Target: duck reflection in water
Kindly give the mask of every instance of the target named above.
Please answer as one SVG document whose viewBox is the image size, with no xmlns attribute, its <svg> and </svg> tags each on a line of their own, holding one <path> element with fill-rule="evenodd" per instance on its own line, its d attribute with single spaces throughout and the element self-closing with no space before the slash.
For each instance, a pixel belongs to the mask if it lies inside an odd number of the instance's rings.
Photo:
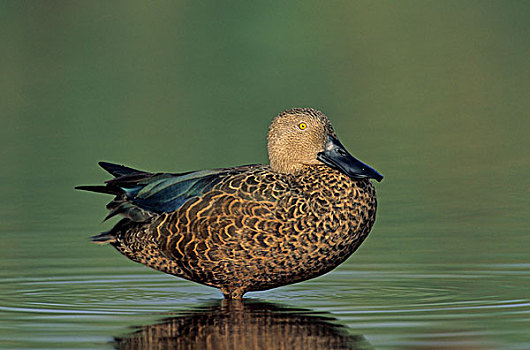
<svg viewBox="0 0 530 350">
<path fill-rule="evenodd" d="M 305 349 L 311 350 L 326 349 L 372 349 L 372 347 L 362 335 L 351 335 L 348 328 L 337 323 L 336 319 L 329 315 L 314 312 L 310 310 L 287 307 L 276 304 L 244 299 L 242 300 L 223 300 L 207 304 L 175 317 L 168 318 L 154 324 L 140 327 L 129 335 L 115 339 L 115 348 L 120 349 L 200 349 L 208 350 L 225 349 L 290 349 L 294 350 Z"/>
</svg>

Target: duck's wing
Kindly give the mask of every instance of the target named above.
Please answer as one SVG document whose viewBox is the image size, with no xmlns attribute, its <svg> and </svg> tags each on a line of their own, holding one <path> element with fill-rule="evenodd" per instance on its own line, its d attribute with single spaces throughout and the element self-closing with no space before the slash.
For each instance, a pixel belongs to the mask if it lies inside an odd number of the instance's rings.
<svg viewBox="0 0 530 350">
<path fill-rule="evenodd" d="M 234 174 L 249 168 L 247 167 L 206 170 L 175 174 L 169 173 L 151 173 L 130 168 L 125 166 L 100 161 L 100 166 L 116 178 L 107 181 L 102 186 L 77 186 L 76 189 L 109 194 L 117 196 L 107 205 L 109 212 L 105 220 L 119 214 L 137 222 L 143 222 L 157 214 L 173 212 L 180 208 L 184 203 L 191 199 L 202 195 L 207 192 L 227 175 Z"/>
</svg>

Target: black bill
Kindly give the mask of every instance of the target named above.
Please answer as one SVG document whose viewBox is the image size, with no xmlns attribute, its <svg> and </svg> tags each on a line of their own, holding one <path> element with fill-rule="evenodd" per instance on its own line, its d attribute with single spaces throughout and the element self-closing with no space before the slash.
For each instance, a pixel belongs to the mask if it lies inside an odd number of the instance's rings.
<svg viewBox="0 0 530 350">
<path fill-rule="evenodd" d="M 372 178 L 380 182 L 384 177 L 374 169 L 353 157 L 344 147 L 337 138 L 336 138 L 328 134 L 324 152 L 317 153 L 317 159 L 327 165 L 338 170 L 353 179 L 366 178 Z"/>
</svg>

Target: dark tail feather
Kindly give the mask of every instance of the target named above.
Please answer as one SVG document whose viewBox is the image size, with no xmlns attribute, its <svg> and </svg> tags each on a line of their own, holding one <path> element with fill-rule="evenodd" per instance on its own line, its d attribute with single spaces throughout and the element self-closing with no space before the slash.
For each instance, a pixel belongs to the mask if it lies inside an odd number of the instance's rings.
<svg viewBox="0 0 530 350">
<path fill-rule="evenodd" d="M 105 244 L 109 243 L 112 244 L 118 242 L 118 236 L 120 236 L 120 232 L 127 229 L 127 225 L 130 223 L 130 219 L 121 219 L 111 230 L 92 237 L 91 242 L 98 244 Z"/>
<path fill-rule="evenodd" d="M 122 191 L 118 188 L 114 187 L 100 186 L 92 186 L 88 185 L 90 186 L 76 186 L 75 189 L 94 192 L 114 195 L 118 195 L 122 193 L 124 191 Z"/>
<path fill-rule="evenodd" d="M 112 233 L 113 230 L 110 231 L 101 233 L 101 234 L 92 237 L 91 240 L 94 243 L 99 244 L 103 244 L 112 243 L 116 242 L 116 238 L 113 232 Z"/>
<path fill-rule="evenodd" d="M 100 161 L 102 162 L 97 163 L 105 170 L 115 177 L 120 177 L 130 175 L 140 174 L 144 174 L 147 172 L 137 170 L 129 167 L 112 163 Z"/>
<path fill-rule="evenodd" d="M 107 205 L 107 209 L 110 211 L 103 221 L 105 221 L 119 214 L 125 217 L 129 221 L 144 222 L 157 214 L 147 209 L 143 209 L 135 203 L 134 197 L 138 191 L 146 185 L 142 182 L 150 179 L 150 178 L 159 175 L 146 172 L 140 171 L 124 166 L 106 162 L 99 162 L 100 166 L 114 176 L 114 178 L 105 182 L 106 185 L 90 185 L 76 186 L 75 189 L 100 193 L 115 195 L 116 197 Z M 106 243 L 112 241 L 112 234 L 105 233 L 94 237 L 94 242 L 99 242 Z"/>
<path fill-rule="evenodd" d="M 117 215 L 120 214 L 124 213 L 126 211 L 124 208 L 126 203 L 124 202 L 120 203 L 113 200 L 109 204 L 115 203 L 114 204 L 110 210 L 110 211 L 104 219 L 103 222 L 104 222 Z M 109 205 L 106 206 L 109 207 Z"/>
</svg>

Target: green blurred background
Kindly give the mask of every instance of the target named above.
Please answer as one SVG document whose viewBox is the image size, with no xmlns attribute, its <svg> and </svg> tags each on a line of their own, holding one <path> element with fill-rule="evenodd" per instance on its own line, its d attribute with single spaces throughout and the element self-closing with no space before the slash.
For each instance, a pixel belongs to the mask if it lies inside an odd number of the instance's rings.
<svg viewBox="0 0 530 350">
<path fill-rule="evenodd" d="M 64 218 L 71 210 L 88 209 L 86 224 L 95 221 L 94 205 L 86 204 L 93 197 L 72 191 L 74 184 L 100 182 L 105 176 L 95 163 L 99 160 L 115 161 L 148 170 L 182 171 L 267 162 L 265 138 L 271 118 L 285 108 L 303 106 L 316 107 L 329 115 L 342 141 L 352 153 L 387 176 L 379 188 L 381 206 L 380 221 L 397 226 L 415 221 L 429 228 L 424 216 L 447 222 L 478 215 L 492 221 L 486 227 L 526 219 L 528 201 L 530 80 L 530 3 L 515 1 L 457 1 L 229 2 L 53 1 L 49 2 L 3 1 L 1 7 L 2 63 L 0 67 L 2 163 L 2 222 L 31 225 L 36 218 L 66 225 Z"/>
<path fill-rule="evenodd" d="M 99 183 L 107 177 L 95 164 L 100 160 L 122 163 L 145 170 L 175 172 L 267 162 L 266 133 L 270 121 L 278 112 L 291 107 L 315 107 L 329 116 L 343 144 L 355 155 L 385 175 L 384 181 L 376 185 L 380 202 L 379 217 L 371 237 L 348 264 L 401 263 L 419 268 L 466 270 L 472 264 L 523 264 L 528 262 L 530 139 L 530 1 L 423 1 L 292 1 L 288 2 L 208 1 L 6 1 L 0 3 L 1 42 L 0 73 L 0 165 L 0 213 L 2 240 L 0 263 L 4 277 L 66 275 L 65 265 L 77 267 L 132 264 L 110 249 L 89 245 L 88 237 L 108 227 L 97 222 L 104 216 L 105 197 L 74 192 L 74 185 Z M 514 297 L 527 295 L 527 279 L 512 280 Z"/>
</svg>

